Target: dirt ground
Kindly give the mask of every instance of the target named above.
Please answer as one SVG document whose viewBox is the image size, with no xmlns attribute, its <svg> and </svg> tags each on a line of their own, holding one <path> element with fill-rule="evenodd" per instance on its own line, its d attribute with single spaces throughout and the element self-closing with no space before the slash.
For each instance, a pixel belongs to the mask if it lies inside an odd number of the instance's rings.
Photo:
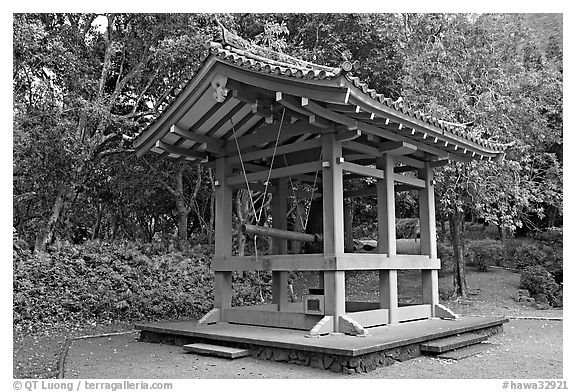
<svg viewBox="0 0 576 392">
<path fill-rule="evenodd" d="M 229 360 L 184 353 L 181 347 L 156 344 L 136 341 L 136 335 L 127 335 L 79 341 L 74 342 L 70 348 L 66 363 L 65 378 L 133 378 L 137 379 L 156 378 L 172 379 L 265 378 L 352 378 L 363 379 L 446 378 L 461 379 L 478 378 L 482 379 L 501 378 L 520 379 L 524 378 L 563 379 L 562 321 L 512 320 L 505 327 L 505 333 L 490 338 L 491 347 L 481 354 L 457 361 L 441 360 L 430 357 L 422 357 L 378 369 L 370 373 L 350 376 L 304 366 L 255 359 L 250 357 L 233 360 Z"/>
</svg>

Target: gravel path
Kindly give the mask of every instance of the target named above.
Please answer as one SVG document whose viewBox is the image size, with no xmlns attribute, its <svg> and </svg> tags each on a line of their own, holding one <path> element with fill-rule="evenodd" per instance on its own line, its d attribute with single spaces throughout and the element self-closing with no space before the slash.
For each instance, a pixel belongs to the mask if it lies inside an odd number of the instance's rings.
<svg viewBox="0 0 576 392">
<path fill-rule="evenodd" d="M 494 345 L 484 353 L 458 361 L 442 360 L 429 357 L 423 357 L 381 368 L 367 374 L 350 376 L 298 365 L 258 360 L 250 357 L 232 360 L 207 357 L 184 353 L 181 347 L 139 342 L 135 340 L 135 335 L 128 335 L 79 341 L 74 342 L 70 348 L 66 364 L 66 378 L 133 378 L 137 379 L 156 378 L 173 379 L 264 378 L 337 378 L 373 379 L 434 378 L 473 379 L 505 378 L 514 379 L 528 378 L 547 379 L 559 379 L 563 378 L 562 345 L 563 322 L 557 321 L 522 320 L 511 320 L 505 327 L 504 333 L 493 337 L 488 341 Z"/>
</svg>

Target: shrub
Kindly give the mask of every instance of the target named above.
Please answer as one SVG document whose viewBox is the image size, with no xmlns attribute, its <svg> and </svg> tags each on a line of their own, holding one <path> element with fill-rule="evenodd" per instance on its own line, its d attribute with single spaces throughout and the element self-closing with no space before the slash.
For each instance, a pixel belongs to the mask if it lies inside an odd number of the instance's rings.
<svg viewBox="0 0 576 392">
<path fill-rule="evenodd" d="M 439 299 L 442 301 L 447 301 L 451 299 L 452 299 L 453 291 L 453 290 L 446 287 L 439 287 Z"/>
<path fill-rule="evenodd" d="M 471 266 L 476 268 L 481 272 L 486 272 L 488 266 L 501 266 L 504 262 L 505 253 L 504 250 L 504 244 L 500 241 L 489 239 L 471 241 L 468 245 L 468 251 L 472 254 L 471 261 L 472 259 Z"/>
<path fill-rule="evenodd" d="M 528 267 L 528 266 L 543 265 L 546 259 L 546 253 L 540 248 L 539 244 L 535 243 L 532 241 L 521 241 L 518 247 L 517 247 L 509 254 L 516 268 L 521 269 Z"/>
<path fill-rule="evenodd" d="M 437 253 L 438 257 L 441 261 L 441 269 L 439 272 L 440 275 L 445 276 L 452 273 L 453 269 L 454 260 L 453 259 L 453 249 L 451 244 L 446 244 L 438 241 L 437 246 Z"/>
<path fill-rule="evenodd" d="M 530 291 L 531 295 L 534 296 L 538 294 L 542 294 L 548 299 L 549 303 L 558 304 L 562 297 L 561 290 L 561 286 L 556 283 L 553 277 L 543 266 L 537 265 L 533 266 L 529 266 L 524 269 L 521 274 L 520 283 L 522 287 Z"/>
<path fill-rule="evenodd" d="M 404 218 L 396 220 L 396 238 L 403 239 L 413 239 L 419 237 L 420 231 L 420 222 L 418 218 Z"/>
<path fill-rule="evenodd" d="M 208 266 L 213 252 L 211 247 L 198 245 L 190 248 L 185 252 L 175 251 L 160 255 L 154 244 L 109 244 L 97 242 L 90 242 L 83 245 L 64 244 L 59 252 L 33 254 L 27 251 L 15 252 L 13 267 L 13 306 L 14 324 L 35 329 L 44 324 L 52 324 L 74 320 L 73 322 L 151 320 L 187 318 L 199 318 L 213 307 L 213 276 Z M 233 300 L 235 304 L 248 304 L 260 302 L 255 277 L 237 277 Z"/>
<path fill-rule="evenodd" d="M 542 232 L 539 232 L 534 235 L 534 238 L 538 241 L 551 246 L 563 246 L 563 228 L 552 227 Z"/>
</svg>

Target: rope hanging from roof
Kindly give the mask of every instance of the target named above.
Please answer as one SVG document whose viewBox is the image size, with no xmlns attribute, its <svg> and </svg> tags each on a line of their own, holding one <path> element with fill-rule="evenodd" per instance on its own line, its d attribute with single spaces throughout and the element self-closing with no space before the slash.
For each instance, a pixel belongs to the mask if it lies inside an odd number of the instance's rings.
<svg viewBox="0 0 576 392">
<path fill-rule="evenodd" d="M 284 108 L 282 114 L 279 127 L 274 146 L 272 157 L 265 184 L 264 195 L 265 196 L 257 212 L 252 191 L 248 180 L 243 157 L 239 145 L 233 120 L 230 118 L 232 130 L 232 135 L 234 139 L 241 166 L 246 188 L 249 194 L 253 213 L 256 222 L 260 221 L 265 205 L 264 201 L 269 188 L 271 174 L 273 169 L 281 134 L 285 116 L 286 108 Z M 294 189 L 294 185 L 291 176 L 289 176 L 290 187 L 298 210 L 297 214 L 300 220 L 301 226 L 305 231 L 308 223 L 311 206 L 311 202 L 314 196 L 319 171 L 316 171 L 313 185 L 311 190 L 310 201 L 310 205 L 306 213 L 305 221 L 302 220 L 302 215 L 300 211 L 298 199 Z M 254 251 L 256 263 L 259 259 L 257 244 L 258 234 L 254 231 Z M 259 271 L 257 270 L 260 300 L 265 303 L 262 292 L 262 286 Z M 286 167 L 288 164 L 284 153 L 282 154 Z M 241 227 L 245 230 L 246 224 Z M 319 158 L 321 160 L 321 152 Z"/>
</svg>

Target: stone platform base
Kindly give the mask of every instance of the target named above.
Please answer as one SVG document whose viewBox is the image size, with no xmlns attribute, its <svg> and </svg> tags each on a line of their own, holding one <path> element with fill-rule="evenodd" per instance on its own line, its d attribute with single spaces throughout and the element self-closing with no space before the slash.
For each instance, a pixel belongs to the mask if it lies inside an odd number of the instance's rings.
<svg viewBox="0 0 576 392">
<path fill-rule="evenodd" d="M 475 333 L 489 336 L 502 332 L 504 323 L 509 321 L 504 318 L 490 318 L 467 317 L 456 320 L 447 320 L 431 319 L 372 328 L 368 329 L 369 337 L 357 337 L 345 335 L 328 335 L 315 338 L 307 338 L 303 331 L 229 324 L 225 323 L 197 326 L 192 322 L 179 322 L 138 325 L 134 328 L 141 330 L 140 340 L 150 342 L 182 346 L 191 343 L 207 343 L 239 348 L 249 349 L 252 357 L 264 360 L 271 360 L 312 367 L 350 374 L 368 372 L 380 367 L 411 359 L 422 355 L 420 345 L 433 340 L 465 333 Z"/>
</svg>

